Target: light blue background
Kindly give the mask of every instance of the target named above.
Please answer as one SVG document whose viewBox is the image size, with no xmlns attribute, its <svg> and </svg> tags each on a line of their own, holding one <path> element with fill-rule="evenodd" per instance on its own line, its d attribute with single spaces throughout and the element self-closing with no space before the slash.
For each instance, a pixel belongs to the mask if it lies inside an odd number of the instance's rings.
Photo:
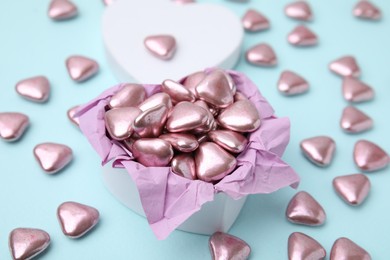
<svg viewBox="0 0 390 260">
<path fill-rule="evenodd" d="M 32 123 L 23 139 L 15 143 L 0 142 L 0 259 L 9 259 L 8 245 L 8 234 L 15 227 L 31 227 L 42 228 L 50 233 L 52 240 L 51 247 L 40 259 L 209 259 L 208 237 L 176 231 L 165 241 L 158 241 L 148 226 L 146 220 L 122 206 L 106 191 L 101 180 L 98 156 L 75 127 L 70 124 L 66 116 L 67 109 L 74 105 L 86 102 L 116 82 L 106 63 L 100 33 L 100 18 L 104 8 L 100 0 L 89 1 L 73 0 L 79 6 L 80 16 L 73 20 L 64 22 L 53 22 L 46 15 L 48 0 L 21 0 L 17 1 L 1 1 L 0 36 L 0 111 L 19 111 L 29 114 Z M 314 237 L 329 251 L 334 240 L 341 236 L 349 237 L 369 251 L 374 259 L 387 259 L 390 237 L 390 175 L 388 169 L 368 175 L 372 183 L 372 190 L 367 200 L 362 206 L 355 208 L 346 205 L 333 191 L 331 181 L 335 176 L 358 172 L 352 160 L 352 150 L 355 142 L 362 138 L 381 144 L 384 149 L 390 152 L 390 124 L 389 117 L 390 83 L 389 60 L 390 33 L 389 29 L 390 1 L 375 1 L 382 9 L 385 18 L 379 22 L 359 21 L 350 14 L 356 0 L 344 0 L 310 1 L 316 19 L 307 25 L 319 35 L 319 46 L 311 48 L 295 48 L 287 43 L 286 36 L 299 22 L 288 19 L 282 12 L 287 0 L 279 1 L 253 0 L 245 5 L 222 0 L 212 2 L 225 5 L 240 16 L 250 7 L 260 9 L 271 21 L 271 29 L 265 32 L 245 35 L 244 49 L 260 42 L 267 42 L 273 46 L 279 58 L 279 65 L 275 68 L 267 69 L 250 66 L 242 58 L 237 69 L 246 73 L 257 83 L 261 91 L 273 105 L 279 116 L 290 116 L 292 124 L 292 137 L 284 159 L 293 166 L 303 179 L 299 189 L 308 191 L 324 206 L 328 216 L 326 224 L 321 227 L 307 227 L 290 224 L 284 217 L 284 211 L 289 200 L 296 191 L 288 188 L 271 195 L 261 195 L 251 196 L 230 233 L 247 241 L 253 249 L 252 259 L 287 259 L 287 238 L 293 231 L 300 231 Z M 374 118 L 375 124 L 374 130 L 358 135 L 347 135 L 341 131 L 338 124 L 341 111 L 347 104 L 341 97 L 341 79 L 328 71 L 327 66 L 330 61 L 346 54 L 355 55 L 362 69 L 362 79 L 373 86 L 376 92 L 376 100 L 357 106 Z M 59 204 L 69 199 L 94 206 L 101 211 L 101 222 L 88 236 L 78 240 L 70 240 L 62 234 L 56 218 L 56 209 Z M 33 157 L 32 150 L 36 144 L 47 141 L 66 143 L 74 149 L 75 160 L 66 170 L 54 176 L 44 174 Z M 317 168 L 304 159 L 299 150 L 299 143 L 302 139 L 321 134 L 333 136 L 337 143 L 337 152 L 333 164 L 327 169 Z M 19 97 L 14 90 L 15 83 L 20 79 L 44 73 L 52 83 L 52 93 L 49 103 L 42 105 L 28 102 Z M 101 68 L 99 75 L 82 84 L 73 83 L 68 76 L 64 64 L 65 59 L 71 54 L 80 54 L 92 57 L 99 61 Z M 276 91 L 276 82 L 283 69 L 291 69 L 303 75 L 311 84 L 311 92 L 297 97 L 284 97 Z"/>
</svg>

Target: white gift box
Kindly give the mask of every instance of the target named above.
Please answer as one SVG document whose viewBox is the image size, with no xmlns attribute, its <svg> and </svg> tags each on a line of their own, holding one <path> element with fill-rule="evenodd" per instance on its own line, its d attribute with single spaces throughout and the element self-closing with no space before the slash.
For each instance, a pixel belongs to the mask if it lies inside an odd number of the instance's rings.
<svg viewBox="0 0 390 260">
<path fill-rule="evenodd" d="M 218 193 L 215 196 L 213 201 L 205 203 L 199 211 L 195 213 L 177 228 L 180 230 L 199 234 L 210 235 L 217 231 L 227 232 L 234 223 L 246 201 L 246 196 L 238 200 L 234 200 L 224 193 Z M 107 188 L 114 196 L 118 200 L 133 211 L 138 214 L 145 217 L 145 213 L 142 206 L 137 187 L 136 186 L 128 172 L 123 168 L 113 168 L 109 162 L 103 168 L 103 180 Z"/>
</svg>

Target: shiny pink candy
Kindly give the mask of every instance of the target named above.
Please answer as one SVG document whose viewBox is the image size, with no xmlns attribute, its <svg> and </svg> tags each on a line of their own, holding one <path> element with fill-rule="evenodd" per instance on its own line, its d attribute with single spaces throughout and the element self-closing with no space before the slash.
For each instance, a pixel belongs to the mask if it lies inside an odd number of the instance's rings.
<svg viewBox="0 0 390 260">
<path fill-rule="evenodd" d="M 35 146 L 34 151 L 34 155 L 41 167 L 45 172 L 49 174 L 53 174 L 61 170 L 70 163 L 73 157 L 73 153 L 71 148 L 65 145 L 56 143 L 42 143 Z"/>
<path fill-rule="evenodd" d="M 306 1 L 297 1 L 287 5 L 285 8 L 285 15 L 291 18 L 304 21 L 308 21 L 312 19 L 312 13 L 311 9 L 309 5 Z"/>
<path fill-rule="evenodd" d="M 355 6 L 353 10 L 353 14 L 357 17 L 363 19 L 373 20 L 377 20 L 381 19 L 381 12 L 379 8 L 375 6 L 372 2 L 365 0 L 360 0 Z"/>
<path fill-rule="evenodd" d="M 164 140 L 157 138 L 145 138 L 136 140 L 132 146 L 132 152 L 135 159 L 142 164 L 147 167 L 163 167 L 168 165 L 173 157 L 174 153 L 172 147 L 170 143 Z"/>
<path fill-rule="evenodd" d="M 29 78 L 19 81 L 16 85 L 16 92 L 24 98 L 31 101 L 42 103 L 47 101 L 50 95 L 50 84 L 47 78 L 43 76 L 38 76 L 30 78 Z"/>
<path fill-rule="evenodd" d="M 69 75 L 71 79 L 77 82 L 82 82 L 90 78 L 95 75 L 98 71 L 99 70 L 99 66 L 97 62 L 96 61 L 86 57 L 82 56 L 75 55 L 70 57 L 66 60 L 66 65 Z"/>
<path fill-rule="evenodd" d="M 317 44 L 318 40 L 317 35 L 305 26 L 303 25 L 299 25 L 288 34 L 288 42 L 293 45 L 300 46 L 312 46 Z"/>
<path fill-rule="evenodd" d="M 264 30 L 269 28 L 270 26 L 269 20 L 262 14 L 259 12 L 253 9 L 249 9 L 244 15 L 242 19 L 242 24 L 245 30 L 252 32 L 255 32 Z"/>
<path fill-rule="evenodd" d="M 161 134 L 168 116 L 169 109 L 163 104 L 154 107 L 140 113 L 135 119 L 133 125 L 134 131 L 141 137 L 157 137 Z"/>
<path fill-rule="evenodd" d="M 175 103 L 177 103 L 181 101 L 186 101 L 193 102 L 196 100 L 195 96 L 191 91 L 181 84 L 176 82 L 172 80 L 165 80 L 162 84 L 162 91 L 168 94 Z"/>
<path fill-rule="evenodd" d="M 77 8 L 75 4 L 69 0 L 52 0 L 49 6 L 48 13 L 48 15 L 51 19 L 56 20 L 66 20 L 74 17 L 77 16 L 78 12 Z"/>
<path fill-rule="evenodd" d="M 343 111 L 342 116 L 340 121 L 340 125 L 343 130 L 348 133 L 358 133 L 371 129 L 373 125 L 373 120 L 368 116 L 360 110 L 352 106 L 347 106 Z"/>
<path fill-rule="evenodd" d="M 369 172 L 374 171 L 380 170 L 386 167 L 390 164 L 390 158 L 388 154 L 381 148 L 377 145 L 369 141 L 365 140 L 360 140 L 355 144 L 353 153 L 355 164 L 363 171 Z"/>
<path fill-rule="evenodd" d="M 202 142 L 196 151 L 195 156 L 196 173 L 198 178 L 205 181 L 210 182 L 215 181 L 219 181 L 234 170 L 237 164 L 236 158 L 227 152 L 222 148 L 216 144 L 212 142 Z"/>
<path fill-rule="evenodd" d="M 182 133 L 169 133 L 161 135 L 158 137 L 168 142 L 177 150 L 186 153 L 191 152 L 197 149 L 199 145 L 197 140 L 194 135 Z"/>
<path fill-rule="evenodd" d="M 360 75 L 360 69 L 355 58 L 351 56 L 344 56 L 334 61 L 329 64 L 329 69 L 333 72 L 343 77 L 359 77 Z"/>
<path fill-rule="evenodd" d="M 26 228 L 16 228 L 10 233 L 9 238 L 9 247 L 13 260 L 26 260 L 31 259 L 42 253 L 50 244 L 50 237 L 48 233 L 40 229 Z"/>
<path fill-rule="evenodd" d="M 241 100 L 234 103 L 221 112 L 218 117 L 218 123 L 223 127 L 234 131 L 243 132 L 252 132 L 256 130 L 260 127 L 261 122 L 259 113 L 256 108 L 251 101 L 247 100 Z"/>
<path fill-rule="evenodd" d="M 172 58 L 175 52 L 176 48 L 176 41 L 174 37 L 170 35 L 153 35 L 145 38 L 144 43 L 145 46 L 154 56 L 163 60 L 168 60 Z"/>
<path fill-rule="evenodd" d="M 219 70 L 215 70 L 208 75 L 197 85 L 196 90 L 197 97 L 214 106 L 220 108 L 225 108 L 232 104 L 234 100 L 233 96 L 235 92 L 235 86 L 231 84 L 230 80 L 224 72 Z"/>
<path fill-rule="evenodd" d="M 63 233 L 67 236 L 71 238 L 79 238 L 85 235 L 89 231 L 98 223 L 99 219 L 99 211 L 93 207 L 82 204 L 75 202 L 64 202 L 58 207 L 57 212 L 57 216 Z"/>
<path fill-rule="evenodd" d="M 336 148 L 336 144 L 332 138 L 325 136 L 318 136 L 303 140 L 300 145 L 301 149 L 304 154 L 310 161 L 319 166 L 323 167 L 327 166 L 331 163 Z"/>
<path fill-rule="evenodd" d="M 189 131 L 194 129 L 205 125 L 208 119 L 208 111 L 201 107 L 192 103 L 184 101 L 177 104 L 172 110 L 168 118 L 166 125 L 167 130 L 171 132 L 180 132 Z"/>
<path fill-rule="evenodd" d="M 288 260 L 323 260 L 326 256 L 326 252 L 322 245 L 317 242 L 316 240 L 309 236 L 299 232 L 294 232 L 289 236 L 288 241 Z"/>
<path fill-rule="evenodd" d="M 146 94 L 145 90 L 143 86 L 138 84 L 126 84 L 123 88 L 110 98 L 109 107 L 112 108 L 139 106 L 145 99 L 146 98 Z"/>
<path fill-rule="evenodd" d="M 213 260 L 245 260 L 249 258 L 251 251 L 250 246 L 244 241 L 234 236 L 221 232 L 216 232 L 210 237 L 209 242 L 209 246 L 211 255 Z"/>
<path fill-rule="evenodd" d="M 297 74 L 291 71 L 283 71 L 281 75 L 278 82 L 278 90 L 282 93 L 289 96 L 291 95 L 295 95 L 300 94 L 306 92 L 309 88 L 309 84 L 304 78 Z"/>
<path fill-rule="evenodd" d="M 374 97 L 374 91 L 371 87 L 359 80 L 352 77 L 346 77 L 345 79 L 344 77 L 342 88 L 344 99 L 350 102 L 362 102 L 372 100 Z"/>
<path fill-rule="evenodd" d="M 246 137 L 239 133 L 233 131 L 227 130 L 213 130 L 215 131 L 210 131 L 208 134 L 209 139 L 217 144 L 226 150 L 233 153 L 239 153 L 243 151 L 246 147 L 248 143 Z"/>
<path fill-rule="evenodd" d="M 4 113 L 0 113 L 0 138 L 4 139 L 6 141 L 11 141 L 9 142 L 15 141 L 21 138 L 21 137 L 24 133 L 29 125 L 29 117 L 26 115 L 21 113 L 15 112 L 2 112 Z"/>
<path fill-rule="evenodd" d="M 246 53 L 246 60 L 251 64 L 259 66 L 270 67 L 275 66 L 277 63 L 277 58 L 275 53 L 271 46 L 267 44 L 264 43 L 253 46 Z"/>
<path fill-rule="evenodd" d="M 195 87 L 203 80 L 206 75 L 206 73 L 202 71 L 198 71 L 200 72 L 196 72 L 189 75 L 183 80 L 182 84 L 195 95 L 196 95 Z"/>
<path fill-rule="evenodd" d="M 134 131 L 134 121 L 141 113 L 141 109 L 134 107 L 125 107 L 123 108 L 118 108 L 109 110 L 105 114 L 105 122 L 106 128 L 111 137 L 116 140 L 123 140 L 130 137 Z"/>
<path fill-rule="evenodd" d="M 324 210 L 320 204 L 307 192 L 301 191 L 296 194 L 290 201 L 287 208 L 286 212 L 286 216 L 289 221 L 293 223 L 311 226 L 315 226 L 322 225 L 326 219 L 326 215 Z"/>
<path fill-rule="evenodd" d="M 333 186 L 335 190 L 344 201 L 349 204 L 354 206 L 359 205 L 364 201 L 369 193 L 371 185 L 369 179 L 363 174 L 352 174 L 350 175 L 340 176 L 333 179 Z"/>
<path fill-rule="evenodd" d="M 369 253 L 358 245 L 349 239 L 344 237 L 343 237 L 336 240 L 333 245 L 330 254 L 330 260 L 354 260 L 352 259 L 361 260 L 371 260 L 371 257 Z"/>
<path fill-rule="evenodd" d="M 157 93 L 149 97 L 138 106 L 138 107 L 141 111 L 145 111 L 160 105 L 163 104 L 168 108 L 170 109 L 172 106 L 172 101 L 169 95 L 165 93 Z"/>
<path fill-rule="evenodd" d="M 79 107 L 80 106 L 75 106 L 71 108 L 67 111 L 68 120 L 69 119 L 74 125 L 79 126 L 79 120 L 75 115 Z"/>
<path fill-rule="evenodd" d="M 171 167 L 173 172 L 178 175 L 184 177 L 188 179 L 194 180 L 197 179 L 196 172 L 195 162 L 194 158 L 192 154 L 181 154 L 174 156 L 171 162 Z"/>
</svg>

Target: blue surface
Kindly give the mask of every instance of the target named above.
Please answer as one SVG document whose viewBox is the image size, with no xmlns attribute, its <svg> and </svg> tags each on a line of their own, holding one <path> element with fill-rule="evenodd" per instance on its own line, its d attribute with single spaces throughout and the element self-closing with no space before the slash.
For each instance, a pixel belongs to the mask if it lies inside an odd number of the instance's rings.
<svg viewBox="0 0 390 260">
<path fill-rule="evenodd" d="M 106 190 L 102 184 L 98 157 L 77 129 L 68 122 L 66 112 L 71 106 L 86 102 L 116 82 L 106 63 L 100 33 L 100 19 L 104 6 L 100 0 L 88 1 L 74 0 L 81 13 L 76 19 L 64 22 L 52 22 L 46 15 L 48 0 L 20 0 L 16 1 L 2 1 L 0 21 L 0 64 L 1 80 L 0 111 L 21 111 L 29 114 L 32 124 L 23 139 L 16 143 L 0 143 L 0 259 L 11 259 L 7 247 L 9 231 L 17 227 L 32 227 L 41 228 L 49 232 L 52 238 L 50 249 L 39 259 L 209 259 L 208 237 L 176 231 L 165 241 L 157 241 L 145 220 L 118 203 Z M 350 14 L 355 0 L 310 1 L 316 19 L 307 25 L 319 35 L 320 43 L 317 47 L 307 48 L 291 47 L 286 40 L 286 36 L 299 22 L 288 19 L 283 13 L 283 7 L 288 1 L 252 1 L 244 5 L 222 0 L 213 2 L 225 5 L 241 16 L 250 6 L 259 9 L 271 20 L 271 29 L 265 32 L 245 36 L 244 49 L 259 42 L 267 42 L 273 46 L 279 58 L 279 66 L 271 69 L 258 68 L 248 65 L 242 58 L 237 69 L 246 73 L 257 83 L 261 91 L 273 105 L 279 116 L 290 116 L 292 124 L 291 142 L 283 158 L 293 166 L 303 179 L 299 189 L 308 191 L 324 206 L 328 216 L 326 224 L 321 227 L 307 227 L 290 224 L 284 217 L 284 211 L 289 200 L 296 191 L 288 188 L 270 195 L 251 196 L 230 233 L 247 241 L 253 249 L 252 259 L 287 259 L 287 238 L 293 231 L 301 231 L 317 239 L 329 252 L 334 240 L 341 236 L 348 237 L 369 251 L 374 259 L 388 259 L 388 242 L 390 238 L 390 202 L 390 174 L 388 169 L 368 175 L 372 183 L 372 191 L 365 203 L 356 209 L 347 205 L 333 192 L 331 181 L 335 176 L 358 172 L 352 160 L 353 145 L 359 139 L 364 138 L 380 144 L 385 150 L 390 151 L 390 123 L 388 114 L 390 95 L 389 53 L 390 39 L 389 29 L 390 1 L 375 1 L 382 9 L 385 18 L 378 22 L 359 21 Z M 341 79 L 329 72 L 326 66 L 330 61 L 346 54 L 355 55 L 362 69 L 362 80 L 372 85 L 376 92 L 376 100 L 357 106 L 375 119 L 374 130 L 358 135 L 347 135 L 341 131 L 338 124 L 342 109 L 348 104 L 341 97 Z M 56 209 L 59 204 L 69 199 L 94 206 L 101 211 L 101 223 L 89 234 L 80 240 L 70 240 L 62 234 L 56 218 Z M 65 171 L 53 176 L 45 175 L 35 162 L 32 152 L 33 146 L 44 141 L 64 142 L 74 149 L 75 160 Z M 332 165 L 325 169 L 317 168 L 304 159 L 299 150 L 299 143 L 302 139 L 320 134 L 331 135 L 337 141 L 337 154 Z M 41 105 L 26 101 L 19 97 L 14 90 L 15 83 L 21 79 L 40 74 L 46 75 L 52 83 L 52 96 L 47 104 Z M 65 59 L 71 54 L 80 54 L 96 58 L 102 67 L 99 75 L 82 84 L 73 83 L 68 76 L 64 64 Z M 310 92 L 301 96 L 288 98 L 279 94 L 276 89 L 276 82 L 283 69 L 291 69 L 303 75 L 312 84 Z"/>
</svg>

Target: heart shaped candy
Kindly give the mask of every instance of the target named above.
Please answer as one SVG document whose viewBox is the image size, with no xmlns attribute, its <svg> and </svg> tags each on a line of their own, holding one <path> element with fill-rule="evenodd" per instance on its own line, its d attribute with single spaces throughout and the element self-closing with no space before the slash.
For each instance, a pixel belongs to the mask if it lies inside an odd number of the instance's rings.
<svg viewBox="0 0 390 260">
<path fill-rule="evenodd" d="M 23 134 L 27 128 L 29 124 L 29 117 L 21 113 L 13 112 L 2 112 L 4 113 L 0 113 L 0 138 L 1 138 L 7 141 L 15 141 L 19 139 Z"/>
<path fill-rule="evenodd" d="M 286 215 L 288 220 L 293 223 L 305 225 L 314 226 L 322 225 L 326 219 L 326 215 L 324 210 L 320 204 L 308 193 L 304 191 L 300 191 L 291 199 L 286 210 Z"/>
<path fill-rule="evenodd" d="M 117 0 L 114 4 L 104 10 L 102 25 L 103 38 L 109 63 L 116 77 L 122 82 L 161 82 L 167 78 L 178 79 L 183 75 L 209 67 L 219 67 L 225 69 L 232 68 L 239 59 L 243 36 L 243 30 L 239 18 L 227 8 L 221 5 L 203 3 L 179 5 L 172 1 L 150 0 L 137 1 Z M 143 45 L 144 40 L 148 35 L 165 34 L 171 35 L 177 40 L 178 48 L 173 58 L 167 62 L 157 59 L 148 52 Z M 131 15 L 128 14 L 131 9 Z"/>
<path fill-rule="evenodd" d="M 352 106 L 347 106 L 343 111 L 342 116 L 340 121 L 340 125 L 343 130 L 348 133 L 359 133 L 365 131 L 373 127 L 373 121 L 370 117 L 360 110 Z"/>
<path fill-rule="evenodd" d="M 312 13 L 310 5 L 307 2 L 303 1 L 296 1 L 289 4 L 285 7 L 285 15 L 291 18 L 304 21 L 308 21 L 312 19 Z"/>
<path fill-rule="evenodd" d="M 351 205 L 360 205 L 366 198 L 370 190 L 371 185 L 369 179 L 363 174 L 352 174 L 350 175 L 340 176 L 333 179 L 333 186 L 335 190 L 341 197 L 344 201 Z"/>
<path fill-rule="evenodd" d="M 233 131 L 227 130 L 215 130 L 208 133 L 208 138 L 226 150 L 233 153 L 239 153 L 243 151 L 245 149 L 248 142 L 246 138 L 241 134 Z"/>
<path fill-rule="evenodd" d="M 275 53 L 273 49 L 270 45 L 263 43 L 254 46 L 249 49 L 246 53 L 246 60 L 250 63 L 257 66 L 271 67 L 277 65 L 277 58 Z"/>
<path fill-rule="evenodd" d="M 50 237 L 48 233 L 44 231 L 39 229 L 27 228 L 16 228 L 10 233 L 9 238 L 9 246 L 13 260 L 26 260 L 31 259 L 43 252 L 50 244 Z"/>
<path fill-rule="evenodd" d="M 299 25 L 290 32 L 288 36 L 288 42 L 293 45 L 300 46 L 311 46 L 316 45 L 318 40 L 317 35 L 305 26 L 301 25 Z"/>
<path fill-rule="evenodd" d="M 198 71 L 200 72 L 196 72 L 189 75 L 183 80 L 182 84 L 195 95 L 196 95 L 195 87 L 206 77 L 206 73 L 203 71 Z"/>
<path fill-rule="evenodd" d="M 238 260 L 245 260 L 249 258 L 251 251 L 250 246 L 244 241 L 234 236 L 221 232 L 216 232 L 210 237 L 209 242 L 209 246 L 211 254 L 213 260 L 223 260 L 227 259 Z"/>
<path fill-rule="evenodd" d="M 67 111 L 68 120 L 69 119 L 74 125 L 79 126 L 79 118 L 75 117 L 75 113 L 76 114 L 79 107 L 80 106 L 75 106 L 71 108 Z"/>
<path fill-rule="evenodd" d="M 135 119 L 141 114 L 141 110 L 136 107 L 125 107 L 121 108 L 117 108 L 109 110 L 105 114 L 105 122 L 106 128 L 111 137 L 116 140 L 123 140 L 131 136 L 134 130 L 133 124 Z"/>
<path fill-rule="evenodd" d="M 260 116 L 256 108 L 251 101 L 247 100 L 241 100 L 234 103 L 230 106 L 225 109 L 218 117 L 218 123 L 223 127 L 234 131 L 243 132 L 252 132 L 256 130 L 260 127 L 261 122 L 260 120 Z"/>
<path fill-rule="evenodd" d="M 89 231 L 98 223 L 99 219 L 99 211 L 93 207 L 82 204 L 75 202 L 64 202 L 58 207 L 57 212 L 57 216 L 62 230 L 65 235 L 71 238 L 78 238 L 84 235 Z"/>
<path fill-rule="evenodd" d="M 249 9 L 244 15 L 242 19 L 242 23 L 244 28 L 248 31 L 253 32 L 261 31 L 269 28 L 270 26 L 269 20 L 262 14 L 259 12 L 253 9 Z"/>
<path fill-rule="evenodd" d="M 381 17 L 381 12 L 379 8 L 369 1 L 365 0 L 360 0 L 355 6 L 353 10 L 353 14 L 357 17 L 362 19 L 375 20 L 379 20 Z"/>
<path fill-rule="evenodd" d="M 347 259 L 371 260 L 372 259 L 369 253 L 361 247 L 349 239 L 344 237 L 343 237 L 336 240 L 333 245 L 330 254 L 330 260 Z"/>
<path fill-rule="evenodd" d="M 304 78 L 297 74 L 291 71 L 284 71 L 281 75 L 278 82 L 278 90 L 282 93 L 286 95 L 295 95 L 300 94 L 306 92 L 309 88 L 309 84 Z"/>
<path fill-rule="evenodd" d="M 110 100 L 109 105 L 110 108 L 127 107 L 131 107 L 140 105 L 145 99 L 146 98 L 146 94 L 145 90 L 143 86 L 138 84 L 126 84 L 123 88 L 114 95 L 112 96 Z"/>
<path fill-rule="evenodd" d="M 32 101 L 42 103 L 47 101 L 49 97 L 50 93 L 50 84 L 48 80 L 45 76 L 37 76 L 35 77 L 29 78 L 19 81 L 16 85 L 16 89 L 17 93 L 26 99 Z"/>
<path fill-rule="evenodd" d="M 299 232 L 294 232 L 289 236 L 288 241 L 288 254 L 289 260 L 305 260 L 303 259 L 310 260 L 308 259 L 317 260 L 321 260 L 325 259 L 326 252 L 322 245 L 317 242 L 316 240 L 309 236 Z"/>
<path fill-rule="evenodd" d="M 237 164 L 235 157 L 230 154 L 216 144 L 212 142 L 202 142 L 196 152 L 195 157 L 196 173 L 198 178 L 205 181 L 209 182 L 221 180 L 225 176 L 233 171 Z"/>
<path fill-rule="evenodd" d="M 355 163 L 361 170 L 369 172 L 378 170 L 382 169 L 386 167 L 390 164 L 390 156 L 380 147 L 372 142 L 365 140 L 359 140 L 355 145 L 353 154 Z"/>
<path fill-rule="evenodd" d="M 174 153 L 172 147 L 170 143 L 164 140 L 157 138 L 145 138 L 136 140 L 132 146 L 132 152 L 135 159 L 142 164 L 147 167 L 163 167 L 169 164 L 169 163 L 173 157 Z"/>
<path fill-rule="evenodd" d="M 49 174 L 53 174 L 59 171 L 69 164 L 73 158 L 73 154 L 72 149 L 65 145 L 56 143 L 42 143 L 35 146 L 34 151 L 34 155 L 41 167 L 45 172 Z"/>
<path fill-rule="evenodd" d="M 56 20 L 66 20 L 74 17 L 77 16 L 78 12 L 77 6 L 72 2 L 69 0 L 52 0 L 49 6 L 48 13 L 48 15 L 51 19 Z"/>
<path fill-rule="evenodd" d="M 153 35 L 145 38 L 144 43 L 145 46 L 154 56 L 163 60 L 168 60 L 172 58 L 176 49 L 176 41 L 174 37 L 170 35 Z"/>
<path fill-rule="evenodd" d="M 169 109 L 163 104 L 154 107 L 140 113 L 135 119 L 133 125 L 134 131 L 141 137 L 156 137 L 161 134 L 166 122 L 168 114 Z"/>
<path fill-rule="evenodd" d="M 329 165 L 332 161 L 333 157 L 336 147 L 336 145 L 333 139 L 327 136 L 318 136 L 316 137 L 308 138 L 302 141 L 300 144 L 301 149 L 304 154 L 310 161 L 318 166 L 324 167 Z"/>
<path fill-rule="evenodd" d="M 171 166 L 173 172 L 178 175 L 192 180 L 198 179 L 197 178 L 196 174 L 195 161 L 192 154 L 179 154 L 172 159 Z"/>
<path fill-rule="evenodd" d="M 343 81 L 342 88 L 344 99 L 351 102 L 362 102 L 372 100 L 374 97 L 374 92 L 373 88 L 361 81 L 355 78 L 351 77 L 345 77 Z"/>
<path fill-rule="evenodd" d="M 194 135 L 182 133 L 167 133 L 169 134 L 164 134 L 159 136 L 159 139 L 160 138 L 167 141 L 177 150 L 181 152 L 185 152 L 186 153 L 191 152 L 197 149 L 199 145 L 197 140 Z"/>
<path fill-rule="evenodd" d="M 181 84 L 176 82 L 172 80 L 165 80 L 162 84 L 162 91 L 166 93 L 172 98 L 175 103 L 177 103 L 181 101 L 185 101 L 194 102 L 196 98 L 195 99 L 195 94 L 193 93 L 187 88 Z"/>
<path fill-rule="evenodd" d="M 66 65 L 69 75 L 74 81 L 78 82 L 82 82 L 90 78 L 95 75 L 98 71 L 99 70 L 99 66 L 97 62 L 96 61 L 89 58 L 82 56 L 77 55 L 69 57 L 66 61 Z"/>
<path fill-rule="evenodd" d="M 181 132 L 193 130 L 193 129 L 204 126 L 209 118 L 209 112 L 205 109 L 199 106 L 189 102 L 184 101 L 177 104 L 171 111 L 166 124 L 166 127 L 169 132 Z"/>
<path fill-rule="evenodd" d="M 169 95 L 165 93 L 156 93 L 148 98 L 138 106 L 141 111 L 146 111 L 150 109 L 160 105 L 163 104 L 168 108 L 170 109 L 172 106 L 172 101 Z"/>
<path fill-rule="evenodd" d="M 329 69 L 333 72 L 343 77 L 359 77 L 360 75 L 360 69 L 355 58 L 351 56 L 345 56 L 335 60 L 329 64 Z"/>
<path fill-rule="evenodd" d="M 196 88 L 197 97 L 216 107 L 221 108 L 225 108 L 232 104 L 234 100 L 233 101 L 233 97 L 235 90 L 235 86 L 231 84 L 231 82 L 223 71 L 215 70 L 208 75 L 200 82 Z"/>
</svg>

